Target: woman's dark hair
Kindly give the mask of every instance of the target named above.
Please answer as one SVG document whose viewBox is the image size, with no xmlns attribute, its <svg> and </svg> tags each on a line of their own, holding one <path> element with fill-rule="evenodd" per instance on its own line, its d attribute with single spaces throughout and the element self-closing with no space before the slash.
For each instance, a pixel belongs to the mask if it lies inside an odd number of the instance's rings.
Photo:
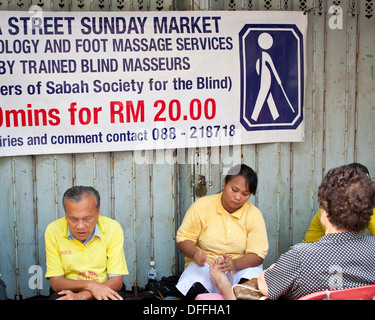
<svg viewBox="0 0 375 320">
<path fill-rule="evenodd" d="M 89 195 L 91 195 L 95 198 L 96 204 L 96 208 L 99 209 L 100 207 L 100 196 L 97 190 L 90 186 L 76 186 L 72 187 L 67 190 L 66 191 L 63 196 L 63 205 L 65 210 L 65 202 L 67 199 L 76 202 L 82 201 L 84 199 Z"/>
<path fill-rule="evenodd" d="M 255 195 L 257 187 L 257 177 L 253 169 L 248 166 L 244 164 L 240 164 L 242 165 L 236 165 L 229 169 L 227 176 L 225 178 L 225 183 L 226 183 L 233 179 L 234 177 L 239 175 L 244 177 L 246 180 L 248 189 L 251 194 Z"/>
<path fill-rule="evenodd" d="M 357 169 L 361 171 L 370 177 L 370 174 L 368 168 L 365 166 L 363 164 L 354 162 L 354 163 L 349 164 L 347 165 L 351 168 Z"/>
<path fill-rule="evenodd" d="M 318 191 L 318 198 L 321 208 L 327 212 L 330 223 L 339 228 L 352 231 L 360 231 L 366 228 L 373 213 L 373 209 L 375 205 L 375 183 L 364 173 L 363 169 L 347 165 L 329 170 L 323 179 Z"/>
</svg>

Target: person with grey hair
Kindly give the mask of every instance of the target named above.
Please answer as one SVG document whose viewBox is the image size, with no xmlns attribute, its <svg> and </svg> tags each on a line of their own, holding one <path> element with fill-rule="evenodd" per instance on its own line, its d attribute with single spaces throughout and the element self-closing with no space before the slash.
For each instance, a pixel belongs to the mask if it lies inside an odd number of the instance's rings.
<svg viewBox="0 0 375 320">
<path fill-rule="evenodd" d="M 325 228 L 321 221 L 321 210 L 320 207 L 314 216 L 307 231 L 306 231 L 303 241 L 304 243 L 315 242 L 325 235 Z M 375 208 L 373 208 L 373 213 L 367 226 L 366 225 L 362 231 L 361 229 L 361 234 L 364 234 L 367 229 L 370 235 L 375 236 Z M 358 170 L 362 172 L 370 179 L 371 179 L 369 171 L 367 167 L 360 163 L 354 163 L 348 164 L 349 167 Z"/>
<path fill-rule="evenodd" d="M 251 294 L 260 292 L 263 296 L 272 300 L 281 299 L 297 299 L 315 292 L 327 290 L 339 290 L 375 284 L 375 237 L 361 234 L 361 232 L 368 224 L 372 215 L 375 204 L 375 183 L 371 181 L 365 173 L 359 169 L 347 165 L 329 170 L 323 179 L 318 191 L 318 198 L 321 211 L 321 222 L 325 228 L 325 234 L 319 241 L 308 243 L 300 243 L 293 246 L 277 260 L 275 264 L 262 272 L 253 286 L 246 289 Z M 210 273 L 225 299 L 236 299 L 235 290 L 231 285 L 225 275 L 220 269 L 218 261 L 212 261 L 210 268 Z"/>
<path fill-rule="evenodd" d="M 87 300 L 91 299 L 104 300 L 125 300 L 125 286 L 123 282 L 123 276 L 128 274 L 123 245 L 124 239 L 122 227 L 118 222 L 110 218 L 100 215 L 100 195 L 94 188 L 85 186 L 74 186 L 66 191 L 63 196 L 63 205 L 65 212 L 65 216 L 49 224 L 46 229 L 45 235 L 46 257 L 47 271 L 45 276 L 49 279 L 51 286 L 51 292 L 50 299 L 69 300 Z"/>
</svg>

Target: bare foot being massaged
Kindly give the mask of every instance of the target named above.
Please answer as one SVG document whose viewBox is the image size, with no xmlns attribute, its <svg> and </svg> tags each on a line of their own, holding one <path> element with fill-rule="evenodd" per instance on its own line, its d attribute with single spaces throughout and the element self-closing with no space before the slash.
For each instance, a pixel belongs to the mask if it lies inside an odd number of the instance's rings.
<svg viewBox="0 0 375 320">
<path fill-rule="evenodd" d="M 210 275 L 212 278 L 216 287 L 218 288 L 220 292 L 223 296 L 225 300 L 236 300 L 236 298 L 232 290 L 232 285 L 229 280 L 226 274 L 222 269 L 223 258 L 222 257 L 218 257 L 213 260 L 210 264 Z"/>
</svg>

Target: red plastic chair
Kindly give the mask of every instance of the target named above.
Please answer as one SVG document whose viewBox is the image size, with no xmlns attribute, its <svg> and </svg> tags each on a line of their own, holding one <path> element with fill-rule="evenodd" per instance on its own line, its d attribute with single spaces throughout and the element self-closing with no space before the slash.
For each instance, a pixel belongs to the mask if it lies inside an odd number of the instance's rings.
<svg viewBox="0 0 375 320">
<path fill-rule="evenodd" d="M 297 300 L 375 300 L 375 284 L 372 285 L 370 285 L 352 288 L 340 290 L 335 290 L 329 291 L 329 290 L 312 293 L 302 297 Z"/>
</svg>

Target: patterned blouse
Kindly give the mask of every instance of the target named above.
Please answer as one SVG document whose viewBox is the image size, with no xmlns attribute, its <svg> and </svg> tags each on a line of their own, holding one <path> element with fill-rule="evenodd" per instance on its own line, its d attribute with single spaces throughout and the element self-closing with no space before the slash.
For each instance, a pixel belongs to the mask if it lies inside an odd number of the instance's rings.
<svg viewBox="0 0 375 320">
<path fill-rule="evenodd" d="M 265 272 L 265 278 L 268 288 L 268 294 L 269 298 L 274 300 L 279 298 L 296 299 L 314 292 L 326 290 L 336 290 L 362 286 L 375 283 L 375 236 L 363 236 L 359 233 L 355 232 L 344 232 L 342 233 L 331 233 L 326 235 L 316 242 L 310 243 L 300 243 L 290 248 L 288 252 L 282 254 L 274 266 Z"/>
</svg>

